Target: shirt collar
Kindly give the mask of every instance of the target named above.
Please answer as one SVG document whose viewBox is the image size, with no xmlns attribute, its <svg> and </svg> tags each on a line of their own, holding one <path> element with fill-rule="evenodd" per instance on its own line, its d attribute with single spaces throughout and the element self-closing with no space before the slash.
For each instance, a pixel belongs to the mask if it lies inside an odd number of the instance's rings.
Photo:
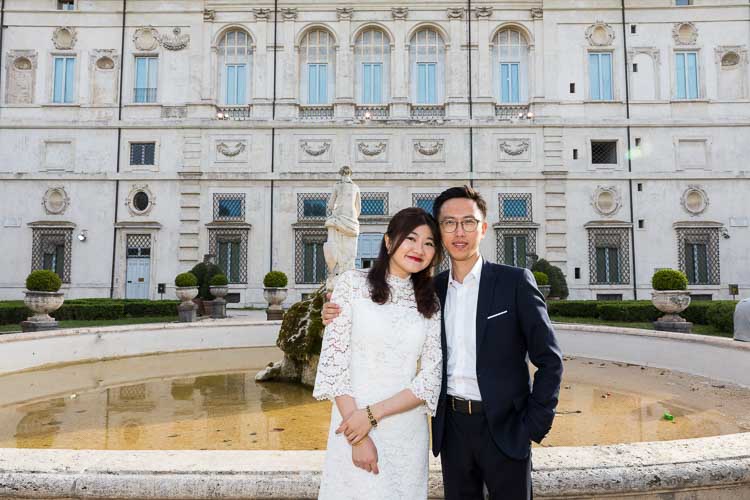
<svg viewBox="0 0 750 500">
<path fill-rule="evenodd" d="M 483 264 L 483 258 L 480 254 L 476 262 L 470 271 L 464 279 L 463 285 L 467 283 L 467 279 L 469 279 L 469 282 L 474 281 L 477 283 L 479 283 L 481 276 L 481 272 Z M 457 286 L 462 284 L 453 279 L 452 265 L 449 261 L 449 285 Z"/>
</svg>

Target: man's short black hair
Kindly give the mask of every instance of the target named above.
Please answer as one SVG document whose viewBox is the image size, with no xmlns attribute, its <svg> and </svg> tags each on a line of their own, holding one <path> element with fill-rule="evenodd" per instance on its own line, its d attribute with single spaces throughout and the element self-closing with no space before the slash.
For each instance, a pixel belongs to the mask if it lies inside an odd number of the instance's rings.
<svg viewBox="0 0 750 500">
<path fill-rule="evenodd" d="M 487 220 L 487 204 L 483 197 L 479 194 L 480 193 L 469 186 L 465 185 L 460 187 L 452 187 L 442 192 L 435 200 L 433 204 L 433 215 L 437 221 L 438 220 L 441 207 L 448 200 L 456 198 L 466 198 L 474 201 L 481 212 L 484 220 Z"/>
</svg>

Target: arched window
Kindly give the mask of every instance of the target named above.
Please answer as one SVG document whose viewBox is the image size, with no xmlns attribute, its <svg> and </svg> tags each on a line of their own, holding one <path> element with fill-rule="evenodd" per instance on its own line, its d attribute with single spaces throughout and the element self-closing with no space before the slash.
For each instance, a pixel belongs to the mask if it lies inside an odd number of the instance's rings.
<svg viewBox="0 0 750 500">
<path fill-rule="evenodd" d="M 221 76 L 220 81 L 220 101 L 227 105 L 243 105 L 248 104 L 250 96 L 250 90 L 252 59 L 252 49 L 250 37 L 247 33 L 241 30 L 233 30 L 227 32 L 219 43 L 218 52 Z"/>
<path fill-rule="evenodd" d="M 518 29 L 508 28 L 498 32 L 494 41 L 495 69 L 494 73 L 496 97 L 500 103 L 516 103 L 528 101 L 528 44 L 524 35 Z"/>
<path fill-rule="evenodd" d="M 355 77 L 357 102 L 361 104 L 380 104 L 387 103 L 390 99 L 389 91 L 390 71 L 390 46 L 388 36 L 381 29 L 369 29 L 358 35 L 355 46 Z"/>
<path fill-rule="evenodd" d="M 325 105 L 331 102 L 334 94 L 335 58 L 335 50 L 333 38 L 328 32 L 317 29 L 309 32 L 302 41 L 300 48 L 301 65 L 300 70 L 300 89 L 301 103 L 309 105 Z"/>
<path fill-rule="evenodd" d="M 443 102 L 444 96 L 445 66 L 445 44 L 439 33 L 430 27 L 420 30 L 414 34 L 410 42 L 411 74 L 411 81 L 412 101 L 416 104 L 438 104 Z"/>
</svg>

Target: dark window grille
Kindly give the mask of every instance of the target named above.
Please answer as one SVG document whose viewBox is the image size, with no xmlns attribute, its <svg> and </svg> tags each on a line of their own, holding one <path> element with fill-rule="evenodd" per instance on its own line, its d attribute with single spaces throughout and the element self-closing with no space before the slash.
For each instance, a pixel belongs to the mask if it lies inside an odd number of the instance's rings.
<svg viewBox="0 0 750 500">
<path fill-rule="evenodd" d="M 32 270 L 46 269 L 55 272 L 61 279 L 63 283 L 70 283 L 72 239 L 72 229 L 43 228 L 33 229 L 32 254 Z"/>
<path fill-rule="evenodd" d="M 438 195 L 434 193 L 416 193 L 412 195 L 412 206 L 420 208 L 431 214 L 433 213 L 433 208 L 434 202 Z"/>
<path fill-rule="evenodd" d="M 388 215 L 388 193 L 361 193 L 361 216 L 384 216 Z"/>
<path fill-rule="evenodd" d="M 682 228 L 677 230 L 679 268 L 687 275 L 689 285 L 716 285 L 720 284 L 719 228 Z"/>
<path fill-rule="evenodd" d="M 298 284 L 319 284 L 325 281 L 327 274 L 327 269 L 323 250 L 323 246 L 327 239 L 327 233 L 326 229 L 310 228 L 295 229 L 295 282 Z"/>
<path fill-rule="evenodd" d="M 155 143 L 151 142 L 147 143 L 131 143 L 130 148 L 130 165 L 155 165 Z"/>
<path fill-rule="evenodd" d="M 60 10 L 71 10 L 69 11 L 75 10 L 75 0 L 58 0 L 57 5 L 57 9 Z"/>
<path fill-rule="evenodd" d="M 327 193 L 301 193 L 297 195 L 297 204 L 298 220 L 324 220 L 329 215 L 327 209 L 328 200 L 330 195 Z"/>
<path fill-rule="evenodd" d="M 215 193 L 213 199 L 213 203 L 214 221 L 244 221 L 245 213 L 245 193 Z"/>
<path fill-rule="evenodd" d="M 591 141 L 591 158 L 592 164 L 617 164 L 617 141 Z"/>
<path fill-rule="evenodd" d="M 531 193 L 502 193 L 498 195 L 499 203 L 500 222 L 517 221 L 533 221 L 532 206 L 532 197 Z"/>
<path fill-rule="evenodd" d="M 630 282 L 629 228 L 589 228 L 589 260 L 590 284 L 629 284 Z"/>
<path fill-rule="evenodd" d="M 222 270 L 227 277 L 230 283 L 247 283 L 247 253 L 248 229 L 216 228 L 218 229 L 209 229 L 209 253 L 216 256 L 216 263 Z"/>
<path fill-rule="evenodd" d="M 536 236 L 537 230 L 532 228 L 517 228 L 510 227 L 496 229 L 496 245 L 497 261 L 512 266 L 530 268 L 536 259 Z"/>
<path fill-rule="evenodd" d="M 131 234 L 127 236 L 126 246 L 127 248 L 127 258 L 149 258 L 151 250 L 151 236 L 148 234 Z"/>
</svg>

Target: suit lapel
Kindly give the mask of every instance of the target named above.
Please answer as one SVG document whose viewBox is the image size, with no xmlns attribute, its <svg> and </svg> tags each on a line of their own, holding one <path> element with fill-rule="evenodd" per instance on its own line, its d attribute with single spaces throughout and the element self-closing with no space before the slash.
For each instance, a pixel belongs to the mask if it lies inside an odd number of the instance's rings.
<svg viewBox="0 0 750 500">
<path fill-rule="evenodd" d="M 435 278 L 435 286 L 441 306 L 441 341 L 443 373 L 441 384 L 441 398 L 445 396 L 447 389 L 447 358 L 448 354 L 447 347 L 447 340 L 445 324 L 445 306 L 447 294 L 448 278 L 448 272 L 443 272 Z"/>
<path fill-rule="evenodd" d="M 476 323 L 476 339 L 477 359 L 481 348 L 487 325 L 487 318 L 491 312 L 491 306 L 494 300 L 495 280 L 495 274 L 492 272 L 491 265 L 485 260 L 482 267 L 478 297 Z"/>
</svg>

